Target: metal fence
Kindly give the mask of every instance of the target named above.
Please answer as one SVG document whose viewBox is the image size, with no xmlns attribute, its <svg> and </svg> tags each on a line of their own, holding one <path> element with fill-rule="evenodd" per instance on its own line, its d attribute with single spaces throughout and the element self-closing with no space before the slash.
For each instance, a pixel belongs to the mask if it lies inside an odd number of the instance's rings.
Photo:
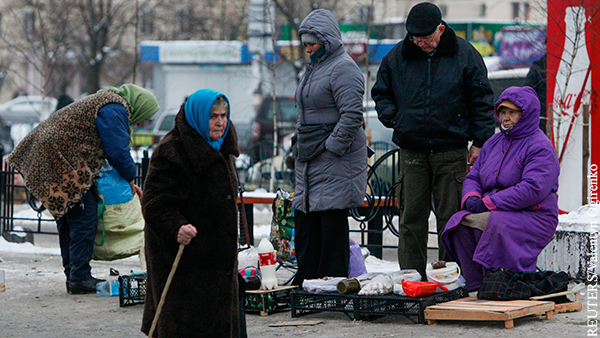
<svg viewBox="0 0 600 338">
<path fill-rule="evenodd" d="M 393 221 L 399 214 L 399 210 L 396 201 L 397 191 L 401 185 L 398 183 L 399 171 L 398 163 L 399 153 L 399 148 L 389 150 L 388 145 L 373 146 L 376 160 L 369 168 L 367 181 L 368 183 L 367 191 L 365 198 L 367 202 L 365 206 L 349 210 L 351 215 L 359 224 L 359 228 L 349 230 L 360 234 L 360 245 L 369 249 L 372 254 L 377 257 L 382 258 L 382 252 L 383 248 L 397 248 L 397 245 L 385 245 L 383 242 L 384 233 L 388 232 L 397 238 L 399 232 Z M 381 149 L 385 151 L 381 156 Z"/>
<path fill-rule="evenodd" d="M 382 258 L 383 248 L 397 248 L 397 242 L 392 245 L 384 245 L 384 235 L 398 237 L 397 220 L 400 214 L 399 209 L 396 205 L 396 198 L 400 185 L 398 181 L 400 170 L 398 166 L 400 150 L 388 144 L 377 144 L 372 147 L 375 152 L 374 156 L 375 160 L 368 170 L 368 187 L 366 197 L 366 206 L 350 210 L 350 214 L 359 224 L 358 229 L 352 229 L 351 232 L 360 234 L 360 245 L 369 249 L 374 256 Z M 0 232 L 21 232 L 25 231 L 42 234 L 57 234 L 56 227 L 42 227 L 50 221 L 53 225 L 55 220 L 46 216 L 42 212 L 45 208 L 32 195 L 28 193 L 17 174 L 12 168 L 4 164 L 0 176 Z M 37 217 L 20 217 L 15 215 L 15 197 L 25 196 L 26 203 L 37 213 Z M 149 161 L 148 151 L 144 151 L 140 161 L 136 165 L 137 169 L 136 184 L 142 186 L 148 169 Z M 15 229 L 15 223 L 21 223 L 26 221 L 28 225 L 35 224 L 32 228 L 23 229 L 19 228 Z M 434 246 L 429 249 L 438 249 Z"/>
<path fill-rule="evenodd" d="M 55 224 L 55 219 L 46 216 L 42 213 L 45 209 L 41 204 L 25 187 L 19 174 L 11 167 L 7 164 L 3 163 L 0 173 L 0 236 L 5 232 L 29 232 L 43 234 L 58 234 L 58 231 L 48 231 L 48 227 L 42 226 L 50 223 Z M 138 186 L 142 186 L 148 169 L 149 161 L 149 156 L 147 151 L 143 151 L 143 155 L 140 162 L 136 163 L 136 173 L 135 182 Z M 21 202 L 26 203 L 37 213 L 37 217 L 21 217 L 15 215 L 15 204 Z M 15 228 L 15 224 L 26 222 L 29 226 L 34 224 L 34 228 Z M 57 229 L 54 226 L 50 229 Z"/>
</svg>

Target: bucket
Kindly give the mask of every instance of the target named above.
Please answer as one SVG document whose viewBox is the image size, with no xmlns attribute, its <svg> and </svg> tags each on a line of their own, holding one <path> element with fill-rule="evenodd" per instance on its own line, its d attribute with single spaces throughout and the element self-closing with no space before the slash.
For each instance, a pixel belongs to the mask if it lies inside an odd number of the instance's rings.
<svg viewBox="0 0 600 338">
<path fill-rule="evenodd" d="M 445 268 L 433 269 L 432 264 L 428 262 L 426 269 L 426 273 L 428 280 L 433 282 L 437 282 L 447 287 L 457 282 L 461 276 L 461 272 L 460 268 L 456 262 L 447 262 Z"/>
</svg>

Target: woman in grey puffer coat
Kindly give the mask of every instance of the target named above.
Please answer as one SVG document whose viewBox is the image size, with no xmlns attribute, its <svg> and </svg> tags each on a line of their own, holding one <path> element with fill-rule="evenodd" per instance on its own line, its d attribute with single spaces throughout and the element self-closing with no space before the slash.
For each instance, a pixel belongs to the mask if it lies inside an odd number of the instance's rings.
<svg viewBox="0 0 600 338">
<path fill-rule="evenodd" d="M 299 112 L 294 148 L 296 184 L 293 206 L 295 210 L 295 239 L 298 270 L 293 284 L 300 286 L 304 279 L 313 279 L 327 276 L 348 277 L 349 247 L 348 209 L 362 205 L 366 189 L 367 175 L 367 159 L 366 138 L 363 126 L 363 108 L 364 80 L 360 69 L 345 51 L 338 23 L 330 11 L 319 9 L 310 13 L 300 25 L 299 35 L 311 59 L 295 93 Z"/>
</svg>

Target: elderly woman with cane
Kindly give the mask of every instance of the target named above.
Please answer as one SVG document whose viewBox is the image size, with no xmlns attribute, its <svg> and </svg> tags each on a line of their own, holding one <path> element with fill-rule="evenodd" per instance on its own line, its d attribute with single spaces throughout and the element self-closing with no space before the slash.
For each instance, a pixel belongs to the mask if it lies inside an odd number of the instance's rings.
<svg viewBox="0 0 600 338">
<path fill-rule="evenodd" d="M 225 95 L 211 89 L 201 89 L 192 94 L 182 106 L 175 119 L 175 127 L 164 138 L 153 153 L 145 185 L 142 206 L 146 222 L 145 237 L 148 272 L 147 290 L 142 327 L 143 333 L 150 334 L 153 319 L 157 316 L 156 329 L 150 336 L 163 337 L 236 337 L 245 335 L 245 327 L 239 306 L 237 262 L 237 182 L 233 158 L 239 154 L 235 130 L 229 119 L 229 103 Z M 171 284 L 163 304 L 158 304 L 168 279 Z M 179 248 L 182 244 L 186 246 L 178 262 L 174 265 Z M 169 279 L 172 266 L 178 269 Z"/>
</svg>

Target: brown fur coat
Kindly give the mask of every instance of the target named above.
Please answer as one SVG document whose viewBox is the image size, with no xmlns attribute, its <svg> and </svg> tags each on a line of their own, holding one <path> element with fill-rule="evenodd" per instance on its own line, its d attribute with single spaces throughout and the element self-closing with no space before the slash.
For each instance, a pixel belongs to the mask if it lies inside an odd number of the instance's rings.
<svg viewBox="0 0 600 338">
<path fill-rule="evenodd" d="M 155 333 L 156 337 L 238 337 L 239 324 L 238 301 L 237 256 L 238 231 L 237 224 L 237 181 L 232 165 L 233 156 L 239 155 L 235 130 L 232 124 L 220 151 L 214 149 L 185 121 L 183 106 L 177 116 L 174 129 L 166 135 L 152 155 L 142 201 L 143 212 L 146 222 L 145 237 L 148 274 L 148 280 L 142 331 L 148 333 L 165 284 L 178 250 L 176 235 L 180 226 L 189 223 L 197 227 L 198 233 L 185 248 L 165 301 Z"/>
</svg>

